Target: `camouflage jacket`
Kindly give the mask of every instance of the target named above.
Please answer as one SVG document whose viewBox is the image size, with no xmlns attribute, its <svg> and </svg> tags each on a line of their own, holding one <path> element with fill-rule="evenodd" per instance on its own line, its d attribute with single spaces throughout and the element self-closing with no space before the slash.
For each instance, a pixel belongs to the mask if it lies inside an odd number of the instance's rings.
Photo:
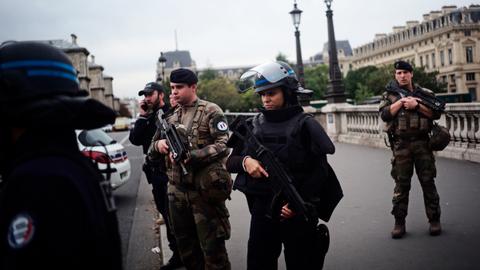
<svg viewBox="0 0 480 270">
<path fill-rule="evenodd" d="M 408 110 L 401 108 L 396 115 L 392 115 L 390 111 L 390 106 L 402 97 L 400 95 L 388 89 L 391 83 L 397 83 L 394 80 L 387 85 L 386 90 L 383 94 L 383 99 L 379 107 L 380 115 L 382 119 L 386 123 L 384 131 L 387 132 L 391 132 L 396 135 L 402 137 L 407 137 L 425 135 L 432 129 L 432 121 L 440 118 L 442 112 L 436 111 L 432 111 L 433 115 L 429 118 L 423 114 L 416 110 Z M 430 95 L 434 96 L 434 92 L 430 90 L 416 85 L 414 87 L 414 91 L 421 91 Z"/>
<path fill-rule="evenodd" d="M 167 161 L 167 167 L 169 179 L 173 184 L 184 183 L 188 185 L 194 184 L 194 176 L 199 169 L 206 167 L 215 162 L 222 161 L 228 154 L 226 143 L 229 137 L 227 121 L 220 107 L 212 102 L 197 99 L 192 106 L 179 106 L 166 118 L 167 122 L 175 125 L 179 134 L 187 138 L 189 153 L 188 161 L 186 167 L 189 173 L 185 176 L 181 175 L 180 166 L 171 163 Z M 151 147 L 150 152 L 156 152 L 155 147 Z"/>
</svg>

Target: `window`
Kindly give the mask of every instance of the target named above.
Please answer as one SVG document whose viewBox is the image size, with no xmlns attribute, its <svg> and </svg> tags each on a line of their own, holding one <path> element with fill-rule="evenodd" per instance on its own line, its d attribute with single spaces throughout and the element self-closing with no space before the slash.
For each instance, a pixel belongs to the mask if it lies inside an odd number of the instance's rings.
<svg viewBox="0 0 480 270">
<path fill-rule="evenodd" d="M 444 59 L 445 61 L 444 56 L 444 51 L 442 51 L 444 50 L 440 51 L 440 63 L 442 67 L 443 65 L 444 67 L 445 63 Z"/>
<path fill-rule="evenodd" d="M 445 75 L 441 77 L 441 82 L 443 83 L 447 83 L 447 76 Z"/>
<path fill-rule="evenodd" d="M 471 36 L 471 31 L 469 30 L 464 30 L 464 35 L 467 36 Z"/>
<path fill-rule="evenodd" d="M 432 63 L 432 67 L 435 68 L 436 66 L 435 53 L 432 53 L 431 55 Z"/>
<path fill-rule="evenodd" d="M 420 56 L 420 65 L 422 68 L 424 64 L 423 63 L 423 56 Z"/>
<path fill-rule="evenodd" d="M 472 101 L 477 101 L 476 89 L 474 88 L 468 88 L 468 91 L 472 99 Z"/>
<path fill-rule="evenodd" d="M 447 34 L 447 39 L 451 38 L 450 37 L 450 33 Z"/>
<path fill-rule="evenodd" d="M 425 65 L 428 70 L 429 68 L 429 55 L 427 55 L 429 54 L 425 55 Z"/>
<path fill-rule="evenodd" d="M 455 84 L 455 76 L 456 75 L 452 74 L 450 76 L 450 82 L 453 84 Z"/>
<path fill-rule="evenodd" d="M 474 81 L 475 79 L 475 73 L 466 73 L 466 80 L 469 81 Z"/>
<path fill-rule="evenodd" d="M 466 62 L 469 63 L 473 63 L 473 48 L 472 46 L 468 46 L 465 48 L 466 52 Z"/>
<path fill-rule="evenodd" d="M 448 57 L 449 65 L 452 65 L 453 61 L 452 50 L 450 47 L 448 50 Z"/>
</svg>

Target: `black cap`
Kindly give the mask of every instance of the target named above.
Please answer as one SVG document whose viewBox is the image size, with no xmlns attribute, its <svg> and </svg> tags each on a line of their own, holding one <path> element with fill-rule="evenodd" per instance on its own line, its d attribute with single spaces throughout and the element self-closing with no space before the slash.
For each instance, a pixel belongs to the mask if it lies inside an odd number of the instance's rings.
<svg viewBox="0 0 480 270">
<path fill-rule="evenodd" d="M 189 85 L 196 84 L 198 81 L 196 74 L 192 71 L 188 69 L 183 68 L 179 68 L 171 72 L 170 77 L 170 82 L 175 83 L 183 83 Z"/>
<path fill-rule="evenodd" d="M 394 62 L 394 68 L 397 70 L 406 70 L 410 72 L 414 71 L 413 70 L 413 67 L 408 62 L 401 60 Z"/>
<path fill-rule="evenodd" d="M 154 82 L 149 82 L 151 83 L 147 83 L 143 90 L 139 91 L 138 95 L 141 96 L 147 94 L 154 92 L 152 91 L 164 92 L 163 86 L 159 84 Z"/>
</svg>

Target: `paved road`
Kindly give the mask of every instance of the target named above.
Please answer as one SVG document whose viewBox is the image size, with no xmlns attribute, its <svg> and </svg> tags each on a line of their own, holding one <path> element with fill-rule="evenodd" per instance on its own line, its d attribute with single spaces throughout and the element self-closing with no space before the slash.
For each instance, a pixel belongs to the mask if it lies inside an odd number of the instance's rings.
<svg viewBox="0 0 480 270">
<path fill-rule="evenodd" d="M 390 214 L 393 182 L 389 175 L 391 152 L 387 149 L 379 149 L 347 144 L 336 144 L 337 152 L 328 158 L 343 186 L 345 197 L 340 203 L 328 225 L 332 235 L 331 247 L 327 256 L 324 269 L 478 269 L 477 260 L 480 248 L 480 218 L 478 211 L 480 204 L 478 197 L 480 190 L 480 164 L 441 158 L 437 158 L 438 176 L 436 180 L 441 202 L 444 233 L 438 237 L 428 236 L 428 224 L 425 216 L 421 189 L 416 178 L 413 178 L 406 238 L 399 240 L 390 239 L 390 231 L 393 225 L 393 218 Z M 123 239 L 129 239 L 128 249 L 130 260 L 134 260 L 138 263 L 127 262 L 127 269 L 156 269 L 159 261 L 151 254 L 150 249 L 155 244 L 151 230 L 153 224 L 152 211 L 148 209 L 148 200 L 151 196 L 149 187 L 142 184 L 140 170 L 135 175 L 140 184 L 138 190 L 138 196 L 144 199 L 135 198 L 140 204 L 133 213 L 131 208 L 119 209 L 122 233 L 132 230 L 129 236 L 122 236 Z M 226 243 L 233 269 L 245 269 L 246 251 L 250 218 L 243 194 L 234 191 L 231 201 L 226 202 L 231 214 L 232 238 Z M 141 161 L 133 151 L 135 158 L 130 158 L 133 168 L 140 168 Z M 278 269 L 286 269 L 281 258 Z M 167 259 L 171 253 L 164 248 L 164 255 Z M 139 251 L 132 257 L 132 247 Z M 131 156 L 129 148 L 127 140 L 127 150 Z M 121 187 L 116 193 L 123 192 Z M 166 243 L 163 233 L 162 240 Z"/>
</svg>

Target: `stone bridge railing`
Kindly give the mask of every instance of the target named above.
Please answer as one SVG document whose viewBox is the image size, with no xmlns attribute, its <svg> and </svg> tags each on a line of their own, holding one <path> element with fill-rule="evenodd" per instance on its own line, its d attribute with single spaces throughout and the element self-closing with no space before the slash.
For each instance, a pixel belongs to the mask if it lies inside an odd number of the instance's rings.
<svg viewBox="0 0 480 270">
<path fill-rule="evenodd" d="M 385 142 L 386 138 L 386 134 L 383 130 L 385 125 L 379 116 L 378 109 L 378 105 L 360 105 L 354 106 L 347 104 L 329 104 L 320 110 L 316 110 L 311 107 L 305 107 L 306 111 L 315 115 L 315 117 L 322 125 L 333 140 L 341 142 L 366 145 L 376 147 L 387 148 Z M 472 161 L 480 163 L 480 103 L 453 103 L 446 106 L 447 113 L 442 115 L 438 122 L 450 130 L 451 141 L 448 147 L 444 150 L 436 153 L 439 156 Z M 229 121 L 239 114 L 252 116 L 256 113 L 226 113 Z"/>
<path fill-rule="evenodd" d="M 385 143 L 386 133 L 383 132 L 384 126 L 383 122 L 379 116 L 377 105 L 364 105 L 354 106 L 346 104 L 329 104 L 320 111 L 316 111 L 317 118 L 326 128 L 328 134 L 336 141 L 380 147 L 386 147 Z M 438 120 L 439 124 L 447 127 L 450 131 L 451 141 L 448 147 L 444 150 L 436 153 L 440 156 L 458 159 L 480 162 L 480 103 L 453 103 L 446 106 L 446 113 Z M 321 118 L 325 118 L 324 122 Z"/>
</svg>

